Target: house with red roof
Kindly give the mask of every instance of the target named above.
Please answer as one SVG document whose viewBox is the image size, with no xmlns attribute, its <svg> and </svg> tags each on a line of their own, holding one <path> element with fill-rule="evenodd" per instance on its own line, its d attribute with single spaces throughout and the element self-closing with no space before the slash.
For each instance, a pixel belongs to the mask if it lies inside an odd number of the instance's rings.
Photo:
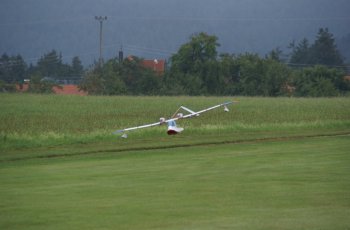
<svg viewBox="0 0 350 230">
<path fill-rule="evenodd" d="M 61 85 L 60 87 L 56 86 L 55 85 L 52 89 L 55 94 L 66 95 L 75 95 L 86 96 L 87 94 L 88 93 L 79 89 L 78 85 L 70 84 L 66 84 L 68 85 Z"/>
<path fill-rule="evenodd" d="M 158 59 L 151 60 L 145 59 L 146 60 L 142 60 L 141 65 L 146 68 L 150 69 L 154 71 L 159 75 L 163 75 L 165 71 L 166 65 L 166 60 L 161 60 L 163 59 L 158 60 Z"/>
<path fill-rule="evenodd" d="M 53 86 L 52 89 L 53 93 L 63 95 L 77 95 L 84 96 L 88 95 L 88 93 L 84 91 L 80 90 L 77 84 L 61 84 L 58 86 Z M 30 82 L 28 81 L 22 84 L 16 84 L 16 91 L 19 92 L 26 92 L 29 90 Z"/>
</svg>

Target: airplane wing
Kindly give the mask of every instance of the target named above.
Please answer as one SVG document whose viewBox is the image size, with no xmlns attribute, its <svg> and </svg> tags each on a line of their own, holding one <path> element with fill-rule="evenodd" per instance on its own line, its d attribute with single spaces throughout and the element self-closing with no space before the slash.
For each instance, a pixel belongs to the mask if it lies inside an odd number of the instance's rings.
<svg viewBox="0 0 350 230">
<path fill-rule="evenodd" d="M 188 114 L 183 116 L 179 116 L 175 117 L 162 121 L 161 121 L 154 123 L 137 126 L 129 128 L 122 129 L 120 130 L 116 130 L 113 134 L 123 133 L 127 131 L 130 131 L 145 128 L 157 126 L 168 123 L 170 121 L 175 121 L 180 119 L 184 119 L 198 116 L 202 113 L 215 109 L 219 107 L 224 106 L 225 107 L 225 111 L 229 111 L 228 110 L 226 106 L 235 102 L 231 101 L 230 102 L 226 102 L 221 104 L 210 107 L 197 112 L 195 112 L 183 106 L 179 107 L 190 113 Z"/>
<path fill-rule="evenodd" d="M 148 124 L 134 127 L 118 130 L 117 130 L 114 132 L 112 133 L 115 134 L 122 133 L 128 131 L 139 129 L 151 127 L 163 124 L 161 122 L 157 122 L 156 123 Z"/>
</svg>

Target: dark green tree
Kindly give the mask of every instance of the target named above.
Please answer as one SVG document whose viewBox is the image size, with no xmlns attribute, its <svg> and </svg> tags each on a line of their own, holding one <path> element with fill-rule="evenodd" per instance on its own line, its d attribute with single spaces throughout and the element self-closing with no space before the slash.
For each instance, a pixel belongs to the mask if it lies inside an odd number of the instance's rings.
<svg viewBox="0 0 350 230">
<path fill-rule="evenodd" d="M 121 70 L 121 77 L 125 84 L 127 94 L 135 94 L 133 95 L 143 94 L 140 91 L 139 83 L 143 77 L 143 74 L 144 68 L 141 67 L 141 61 L 143 60 L 137 57 L 133 56 L 134 57 L 129 57 L 125 59 L 122 63 Z"/>
<path fill-rule="evenodd" d="M 61 87 L 51 80 L 45 79 L 40 75 L 40 73 L 36 73 L 31 76 L 29 87 L 29 92 L 32 93 L 48 94 L 53 93 L 53 88 L 54 86 Z"/>
<path fill-rule="evenodd" d="M 311 56 L 311 61 L 313 64 L 317 64 L 331 66 L 340 66 L 344 64 L 344 60 L 336 46 L 335 41 L 333 34 L 328 31 L 328 28 L 320 28 L 316 39 L 314 43 L 310 48 Z"/>
<path fill-rule="evenodd" d="M 99 95 L 106 94 L 105 91 L 105 81 L 102 77 L 102 71 L 100 67 L 99 69 L 99 65 L 96 65 L 96 68 L 94 68 L 88 71 L 84 74 L 83 79 L 79 86 L 80 89 L 85 91 L 89 93 L 91 95 Z"/>
<path fill-rule="evenodd" d="M 161 77 L 154 71 L 150 69 L 143 66 L 142 63 L 143 59 L 134 56 L 128 58 L 123 61 L 122 66 L 122 79 L 124 80 L 128 94 L 139 95 L 153 95 L 160 94 L 162 86 L 161 85 Z"/>
<path fill-rule="evenodd" d="M 311 64 L 310 55 L 310 48 L 309 41 L 305 38 L 297 45 L 295 45 L 295 42 L 292 42 L 289 46 L 292 50 L 290 61 L 291 64 L 300 64 L 304 65 Z"/>
<path fill-rule="evenodd" d="M 267 66 L 263 69 L 265 70 L 263 77 L 262 86 L 263 96 L 284 96 L 289 94 L 289 93 L 286 87 L 291 81 L 293 77 L 293 73 L 291 69 L 285 64 L 273 59 L 265 59 L 264 61 L 264 65 Z"/>
<path fill-rule="evenodd" d="M 264 64 L 262 59 L 256 54 L 250 54 L 246 53 L 248 54 L 240 55 L 238 58 L 238 63 L 240 71 L 240 79 L 239 83 L 240 87 L 239 86 L 240 90 L 239 94 L 252 96 L 261 95 L 263 94 L 262 86 L 263 76 L 265 71 L 264 68 Z"/>
<path fill-rule="evenodd" d="M 316 65 L 337 66 L 341 66 L 344 64 L 344 60 L 339 51 L 335 43 L 335 39 L 333 38 L 333 34 L 330 33 L 327 28 L 320 28 L 314 43 L 310 45 L 307 39 L 305 37 L 297 46 L 293 43 L 289 46 L 292 50 L 292 52 L 290 60 L 291 64 L 301 64 L 301 68 L 304 65 Z"/>
<path fill-rule="evenodd" d="M 238 66 L 239 70 L 239 80 L 237 89 L 237 93 L 242 95 L 257 96 L 276 96 L 285 95 L 286 93 L 284 89 L 286 84 L 291 76 L 291 72 L 285 64 L 271 58 L 261 58 L 256 54 L 246 54 L 238 56 L 237 61 Z"/>
<path fill-rule="evenodd" d="M 141 58 L 136 57 L 129 57 L 121 62 L 119 62 L 114 59 L 109 60 L 101 67 L 97 64 L 94 68 L 86 73 L 80 86 L 81 89 L 88 92 L 91 94 L 118 95 L 122 94 L 137 95 L 159 95 L 162 89 L 162 80 L 160 76 L 156 74 L 153 70 L 143 67 Z"/>
<path fill-rule="evenodd" d="M 178 52 L 171 57 L 171 62 L 170 77 L 175 78 L 178 83 L 182 85 L 187 94 L 194 95 L 211 93 L 219 91 L 215 80 L 219 79 L 218 63 L 217 62 L 217 48 L 219 45 L 217 36 L 212 36 L 202 32 L 191 37 L 189 42 L 181 46 Z M 215 82 L 215 84 L 211 83 Z"/>
<path fill-rule="evenodd" d="M 8 56 L 5 52 L 0 58 L 0 80 L 1 80 L 6 83 L 11 84 L 18 83 L 22 83 L 23 81 L 26 77 L 27 65 L 21 55 L 13 56 Z"/>
<path fill-rule="evenodd" d="M 62 62 L 61 55 L 58 54 L 56 50 L 53 50 L 51 51 L 40 58 L 37 64 L 37 70 L 35 71 L 40 72 L 40 73 L 43 77 L 56 78 L 60 76 L 62 71 Z"/>
<path fill-rule="evenodd" d="M 317 65 L 315 66 L 306 68 L 299 70 L 294 80 L 295 89 L 296 87 L 295 94 L 296 96 L 300 96 L 307 97 L 307 96 L 316 97 L 337 96 L 342 94 L 349 90 L 344 79 L 344 73 L 341 69 L 328 68 L 324 66 Z M 338 89 L 343 87 L 343 90 Z"/>
<path fill-rule="evenodd" d="M 267 54 L 269 55 L 266 55 L 266 59 L 271 59 L 275 61 L 280 62 L 282 61 L 282 57 L 283 53 L 281 49 L 278 47 L 274 49 Z"/>
<path fill-rule="evenodd" d="M 221 53 L 219 62 L 220 66 L 220 74 L 222 77 L 222 82 L 223 80 L 222 86 L 224 86 L 224 90 L 223 94 L 228 95 L 233 95 L 238 94 L 242 91 L 240 87 L 240 66 L 238 62 L 238 60 L 234 55 L 230 54 L 222 54 Z"/>
<path fill-rule="evenodd" d="M 157 95 L 160 93 L 161 87 L 161 80 L 160 76 L 156 75 L 152 70 L 148 69 L 144 69 L 144 70 L 140 76 L 139 80 L 138 81 L 138 90 L 137 88 L 138 94 L 149 95 Z"/>
<path fill-rule="evenodd" d="M 55 50 L 53 50 L 48 53 L 43 55 L 39 60 L 36 67 L 32 71 L 38 73 L 45 78 L 49 78 L 57 80 L 67 80 L 76 79 L 81 77 L 83 73 L 83 67 L 79 57 L 73 57 L 71 64 L 63 63 L 62 59 L 62 55 Z"/>
<path fill-rule="evenodd" d="M 103 82 L 104 86 L 104 90 L 103 94 L 112 95 L 117 95 L 126 94 L 127 92 L 126 86 L 121 76 L 122 70 L 122 66 L 120 63 L 116 62 L 112 59 L 105 64 L 103 68 L 103 77 L 104 81 Z"/>
<path fill-rule="evenodd" d="M 75 78 L 80 77 L 81 77 L 84 71 L 84 68 L 81 61 L 78 56 L 74 57 L 73 56 L 71 67 L 71 75 L 75 77 Z"/>
</svg>

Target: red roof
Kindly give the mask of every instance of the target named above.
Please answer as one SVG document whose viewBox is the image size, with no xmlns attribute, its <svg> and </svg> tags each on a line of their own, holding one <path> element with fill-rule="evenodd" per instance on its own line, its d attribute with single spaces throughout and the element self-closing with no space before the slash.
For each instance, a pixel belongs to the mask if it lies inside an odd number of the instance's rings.
<svg viewBox="0 0 350 230">
<path fill-rule="evenodd" d="M 29 87 L 29 84 L 27 83 L 23 83 L 25 84 L 16 84 L 16 90 L 19 92 L 24 92 L 28 91 Z"/>
<path fill-rule="evenodd" d="M 60 88 L 56 86 L 53 87 L 53 90 L 55 94 L 70 95 L 79 95 L 83 96 L 87 95 L 87 93 L 83 91 L 80 91 L 77 85 L 62 85 L 61 88 Z"/>
<path fill-rule="evenodd" d="M 80 91 L 77 85 L 73 85 L 71 84 L 69 85 L 63 85 L 59 87 L 55 86 L 52 89 L 55 94 L 68 95 L 79 95 L 83 96 L 88 95 L 88 93 L 84 91 Z M 29 90 L 29 84 L 27 83 L 25 83 L 21 85 L 17 84 L 16 85 L 16 90 L 19 92 L 25 92 Z"/>
<path fill-rule="evenodd" d="M 142 62 L 142 66 L 145 66 L 143 67 L 151 69 L 153 70 L 159 74 L 163 74 L 165 71 L 165 62 L 166 64 L 165 60 L 160 60 L 154 59 L 156 60 L 143 60 Z"/>
</svg>

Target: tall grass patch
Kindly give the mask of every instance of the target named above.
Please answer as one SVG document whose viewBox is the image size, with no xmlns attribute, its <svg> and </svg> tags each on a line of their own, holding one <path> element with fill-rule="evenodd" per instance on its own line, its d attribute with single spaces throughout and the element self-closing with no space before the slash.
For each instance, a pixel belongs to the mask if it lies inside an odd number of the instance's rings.
<svg viewBox="0 0 350 230">
<path fill-rule="evenodd" d="M 117 137 L 111 133 L 115 130 L 157 121 L 161 117 L 170 117 L 179 106 L 183 105 L 195 111 L 227 101 L 238 100 L 239 102 L 230 106 L 231 113 L 224 113 L 219 109 L 203 114 L 197 118 L 180 121 L 179 125 L 186 128 L 185 133 L 190 134 L 223 134 L 231 135 L 241 132 L 288 130 L 319 129 L 350 129 L 350 98 L 258 98 L 242 97 L 238 98 L 226 97 L 168 97 L 90 96 L 86 97 L 74 96 L 49 95 L 13 94 L 0 94 L 0 149 L 33 146 L 44 146 L 75 143 L 82 143 L 106 140 L 112 140 Z M 158 138 L 165 134 L 166 127 L 157 127 L 147 130 L 141 130 L 132 135 L 138 138 L 149 137 Z"/>
</svg>

